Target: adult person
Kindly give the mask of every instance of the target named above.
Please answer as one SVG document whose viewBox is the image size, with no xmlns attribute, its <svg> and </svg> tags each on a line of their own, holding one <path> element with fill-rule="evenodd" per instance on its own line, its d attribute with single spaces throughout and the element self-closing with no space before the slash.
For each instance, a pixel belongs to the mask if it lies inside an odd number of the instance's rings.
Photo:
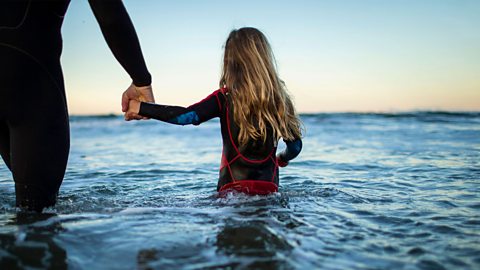
<svg viewBox="0 0 480 270">
<path fill-rule="evenodd" d="M 70 0 L 44 1 L 0 1 L 0 153 L 6 165 L 11 171 L 15 182 L 16 206 L 29 210 L 40 211 L 56 203 L 57 194 L 64 177 L 69 151 L 69 120 L 60 59 L 62 48 L 61 26 Z M 134 81 L 122 95 L 122 110 L 127 111 L 129 98 L 154 102 L 151 84 L 151 76 L 146 66 L 134 27 L 121 0 L 102 1 L 98 0 L 88 0 L 109 47 L 117 60 Z"/>
</svg>

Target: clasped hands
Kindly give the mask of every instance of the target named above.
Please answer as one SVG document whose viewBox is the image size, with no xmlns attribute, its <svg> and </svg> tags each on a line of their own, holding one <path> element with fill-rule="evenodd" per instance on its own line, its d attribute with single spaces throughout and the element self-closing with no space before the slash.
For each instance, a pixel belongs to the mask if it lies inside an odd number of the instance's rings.
<svg viewBox="0 0 480 270">
<path fill-rule="evenodd" d="M 139 87 L 132 84 L 127 88 L 122 95 L 122 112 L 124 112 L 124 117 L 126 121 L 147 119 L 149 118 L 138 115 L 140 107 L 140 102 L 149 102 L 153 103 L 155 102 L 151 85 Z"/>
</svg>

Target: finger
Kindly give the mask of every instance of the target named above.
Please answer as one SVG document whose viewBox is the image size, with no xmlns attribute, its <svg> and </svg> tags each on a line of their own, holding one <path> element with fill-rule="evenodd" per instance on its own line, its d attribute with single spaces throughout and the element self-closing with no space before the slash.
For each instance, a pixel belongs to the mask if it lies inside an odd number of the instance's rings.
<svg viewBox="0 0 480 270">
<path fill-rule="evenodd" d="M 134 113 L 131 113 L 130 116 L 132 119 L 139 120 L 137 119 L 142 118 L 140 116 Z"/>
<path fill-rule="evenodd" d="M 128 110 L 129 105 L 129 101 L 132 99 L 138 99 L 139 94 L 136 89 L 136 86 L 132 84 L 131 84 L 124 92 L 122 95 L 122 111 L 125 112 Z"/>
<path fill-rule="evenodd" d="M 125 120 L 127 121 L 134 120 L 135 116 L 135 114 L 131 112 L 126 112 L 125 115 Z"/>
<path fill-rule="evenodd" d="M 131 113 L 132 112 L 129 112 L 125 113 L 125 119 L 128 121 L 135 120 L 135 114 Z"/>
<path fill-rule="evenodd" d="M 126 93 L 126 90 L 122 95 L 122 112 L 127 112 L 128 108 L 129 101 L 128 97 Z"/>
<path fill-rule="evenodd" d="M 129 120 L 142 120 L 143 118 L 144 117 L 133 112 L 128 112 L 127 115 Z"/>
</svg>

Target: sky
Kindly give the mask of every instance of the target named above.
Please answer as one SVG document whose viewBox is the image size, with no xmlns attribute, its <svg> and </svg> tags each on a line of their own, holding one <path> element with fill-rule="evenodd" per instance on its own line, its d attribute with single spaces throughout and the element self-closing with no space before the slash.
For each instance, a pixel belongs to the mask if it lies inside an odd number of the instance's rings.
<svg viewBox="0 0 480 270">
<path fill-rule="evenodd" d="M 259 28 L 269 39 L 277 61 L 279 75 L 284 80 L 299 113 L 332 112 L 392 112 L 418 110 L 480 111 L 480 1 L 474 0 L 329 0 L 296 1 L 272 0 L 218 1 L 214 0 L 129 0 L 124 2 L 137 31 L 148 68 L 153 77 L 153 86 L 157 103 L 187 106 L 200 100 L 218 88 L 224 42 L 232 29 L 248 26 Z M 120 101 L 121 93 L 131 84 L 131 79 L 114 58 L 104 40 L 99 27 L 86 0 L 71 1 L 62 30 L 64 44 L 62 61 L 70 113 L 74 115 L 89 114 L 121 113 Z"/>
</svg>

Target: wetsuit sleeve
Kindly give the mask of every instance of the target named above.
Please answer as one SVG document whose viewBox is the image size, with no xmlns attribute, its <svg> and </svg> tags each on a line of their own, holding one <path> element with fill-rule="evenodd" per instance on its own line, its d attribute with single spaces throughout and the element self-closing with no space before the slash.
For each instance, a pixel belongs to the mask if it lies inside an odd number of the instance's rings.
<svg viewBox="0 0 480 270">
<path fill-rule="evenodd" d="M 143 116 L 178 125 L 187 125 L 189 124 L 198 125 L 220 115 L 222 104 L 222 95 L 219 90 L 217 90 L 201 101 L 188 107 L 163 105 L 150 103 L 141 102 L 139 114 Z"/>
<path fill-rule="evenodd" d="M 284 141 L 286 144 L 286 149 L 277 155 L 278 160 L 281 164 L 279 165 L 283 165 L 282 167 L 286 166 L 290 160 L 291 160 L 298 156 L 302 149 L 302 141 L 300 138 L 292 141 Z"/>
<path fill-rule="evenodd" d="M 133 25 L 127 12 L 121 0 L 89 0 L 89 3 L 101 29 L 103 35 L 110 49 L 117 60 L 131 77 L 135 86 L 146 86 L 151 84 L 151 76 L 147 69 L 142 53 L 138 38 Z"/>
</svg>

